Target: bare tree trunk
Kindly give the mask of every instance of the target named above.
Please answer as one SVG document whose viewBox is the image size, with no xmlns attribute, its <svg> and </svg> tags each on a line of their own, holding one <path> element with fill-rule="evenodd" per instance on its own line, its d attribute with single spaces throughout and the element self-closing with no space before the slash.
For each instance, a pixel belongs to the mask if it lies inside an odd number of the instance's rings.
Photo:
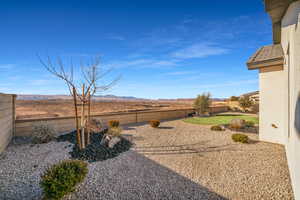
<svg viewBox="0 0 300 200">
<path fill-rule="evenodd" d="M 88 125 L 90 123 L 90 119 L 91 107 L 91 94 L 89 90 L 88 95 L 88 115 L 87 119 Z M 90 144 L 90 128 L 88 128 L 87 131 L 87 145 Z"/>
<path fill-rule="evenodd" d="M 83 97 L 81 108 L 81 134 L 82 148 L 85 148 L 85 122 L 84 124 L 85 120 L 85 102 L 84 95 L 85 87 L 83 83 L 82 90 L 82 99 Z"/>
<path fill-rule="evenodd" d="M 73 97 L 75 112 L 75 121 L 76 125 L 77 137 L 77 141 L 79 149 L 82 149 L 82 145 L 80 135 L 79 125 L 78 118 L 77 100 L 77 95 L 76 90 L 73 86 Z"/>
</svg>

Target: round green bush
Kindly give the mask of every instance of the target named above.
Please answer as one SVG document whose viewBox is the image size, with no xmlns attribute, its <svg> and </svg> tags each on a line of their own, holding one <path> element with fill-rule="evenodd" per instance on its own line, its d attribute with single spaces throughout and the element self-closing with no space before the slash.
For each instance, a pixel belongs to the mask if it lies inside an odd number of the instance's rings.
<svg viewBox="0 0 300 200">
<path fill-rule="evenodd" d="M 148 123 L 150 123 L 151 127 L 155 128 L 159 127 L 160 123 L 160 121 L 158 120 L 152 120 Z"/>
<path fill-rule="evenodd" d="M 232 140 L 235 142 L 248 143 L 249 140 L 247 135 L 241 134 L 233 134 L 232 136 Z"/>
<path fill-rule="evenodd" d="M 212 125 L 210 129 L 213 131 L 224 131 L 224 129 L 219 125 L 214 125 L 213 127 Z"/>
<path fill-rule="evenodd" d="M 112 127 L 119 127 L 120 122 L 117 120 L 112 120 L 110 121 L 109 122 L 109 126 Z"/>
<path fill-rule="evenodd" d="M 252 121 L 246 121 L 245 123 L 245 127 L 254 127 L 255 125 L 256 124 Z"/>
<path fill-rule="evenodd" d="M 66 160 L 54 165 L 50 168 L 42 175 L 40 184 L 43 190 L 44 195 L 45 199 L 56 199 L 54 200 L 60 199 L 65 195 L 75 190 L 75 186 L 79 183 L 83 181 L 85 177 L 88 172 L 87 163 L 77 160 Z"/>
</svg>

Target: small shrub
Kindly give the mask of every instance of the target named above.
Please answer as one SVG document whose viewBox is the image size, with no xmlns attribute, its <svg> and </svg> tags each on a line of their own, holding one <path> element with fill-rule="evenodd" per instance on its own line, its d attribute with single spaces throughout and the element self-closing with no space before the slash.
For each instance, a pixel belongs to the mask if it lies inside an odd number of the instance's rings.
<svg viewBox="0 0 300 200">
<path fill-rule="evenodd" d="M 215 126 L 211 126 L 211 130 L 214 131 L 224 131 L 224 129 L 219 125 L 213 125 Z"/>
<path fill-rule="evenodd" d="M 246 111 L 246 110 L 250 108 L 253 104 L 253 103 L 250 98 L 249 96 L 243 96 L 245 97 L 241 97 L 239 100 L 239 104 L 243 109 L 245 113 Z"/>
<path fill-rule="evenodd" d="M 238 101 L 239 99 L 239 97 L 235 96 L 231 96 L 230 99 L 230 101 Z"/>
<path fill-rule="evenodd" d="M 46 171 L 44 175 L 42 175 L 40 184 L 43 190 L 44 195 L 45 199 L 60 199 L 65 195 L 75 190 L 75 186 L 79 183 L 83 181 L 88 171 L 86 162 L 75 160 L 66 160 L 54 165 Z"/>
<path fill-rule="evenodd" d="M 245 127 L 254 127 L 255 125 L 256 124 L 252 121 L 246 121 L 245 123 Z"/>
<path fill-rule="evenodd" d="M 92 120 L 88 121 L 87 125 L 88 127 L 91 132 L 96 133 L 100 132 L 103 126 L 102 125 L 101 121 L 97 119 L 90 119 Z"/>
<path fill-rule="evenodd" d="M 118 120 L 112 120 L 110 121 L 109 122 L 109 127 L 119 127 L 119 123 L 120 124 Z"/>
<path fill-rule="evenodd" d="M 55 130 L 51 126 L 46 123 L 41 123 L 41 124 L 33 126 L 33 131 L 32 129 L 33 137 L 33 142 L 37 144 L 45 143 L 49 142 L 53 139 L 55 134 Z"/>
<path fill-rule="evenodd" d="M 247 135 L 241 134 L 233 134 L 232 136 L 232 140 L 235 142 L 248 143 L 248 139 L 249 140 Z"/>
<path fill-rule="evenodd" d="M 121 135 L 122 129 L 119 127 L 110 127 L 108 130 L 107 134 L 108 134 L 114 137 L 119 136 Z"/>
<path fill-rule="evenodd" d="M 155 128 L 159 127 L 160 123 L 160 121 L 158 120 L 152 120 L 148 123 L 150 123 L 151 127 Z"/>
<path fill-rule="evenodd" d="M 241 111 L 238 107 L 234 107 L 233 106 L 232 111 L 237 112 L 241 112 Z"/>
<path fill-rule="evenodd" d="M 256 113 L 255 114 L 259 113 L 259 104 L 257 103 L 255 104 L 253 104 L 250 109 L 252 113 Z"/>
</svg>

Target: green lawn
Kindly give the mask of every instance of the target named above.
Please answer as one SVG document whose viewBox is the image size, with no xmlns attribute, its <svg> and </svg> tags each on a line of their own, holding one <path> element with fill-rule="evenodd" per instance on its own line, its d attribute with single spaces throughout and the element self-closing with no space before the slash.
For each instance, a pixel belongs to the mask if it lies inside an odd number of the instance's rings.
<svg viewBox="0 0 300 200">
<path fill-rule="evenodd" d="M 229 124 L 232 119 L 237 119 L 235 118 L 242 119 L 243 119 L 247 121 L 252 121 L 256 124 L 258 124 L 258 117 L 245 115 L 216 115 L 218 116 L 206 117 L 196 117 L 185 119 L 182 121 L 189 123 L 203 125 L 214 125 Z"/>
</svg>

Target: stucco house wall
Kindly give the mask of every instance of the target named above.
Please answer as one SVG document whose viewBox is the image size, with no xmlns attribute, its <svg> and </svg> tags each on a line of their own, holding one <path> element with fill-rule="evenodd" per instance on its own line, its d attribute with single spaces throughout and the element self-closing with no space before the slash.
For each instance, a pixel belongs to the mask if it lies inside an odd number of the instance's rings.
<svg viewBox="0 0 300 200">
<path fill-rule="evenodd" d="M 260 108 L 261 112 L 259 114 L 259 137 L 261 141 L 265 141 L 275 143 L 285 144 L 285 134 L 287 126 L 287 120 L 286 122 L 287 114 L 287 82 L 285 74 L 286 72 L 286 68 L 282 71 L 260 72 L 259 75 L 260 102 Z"/>
<path fill-rule="evenodd" d="M 286 150 L 290 172 L 293 187 L 295 196 L 296 199 L 300 199 L 300 0 L 298 0 L 290 4 L 282 20 L 281 37 L 281 43 L 285 54 L 285 58 L 287 65 L 289 65 L 288 81 L 289 87 L 288 91 L 289 95 L 288 108 L 288 118 L 289 120 L 288 127 L 285 132 L 286 134 Z"/>
</svg>

